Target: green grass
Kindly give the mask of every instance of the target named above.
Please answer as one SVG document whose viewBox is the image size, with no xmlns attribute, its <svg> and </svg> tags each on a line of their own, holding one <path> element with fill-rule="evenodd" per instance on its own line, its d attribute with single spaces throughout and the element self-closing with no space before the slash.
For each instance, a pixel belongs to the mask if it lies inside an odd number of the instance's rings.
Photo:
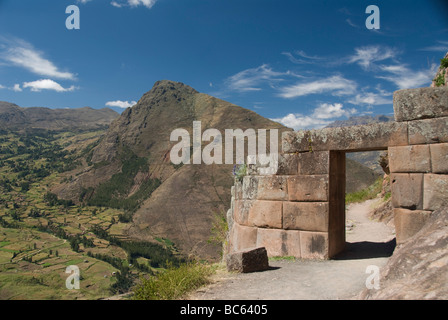
<svg viewBox="0 0 448 320">
<path fill-rule="evenodd" d="M 196 262 L 192 262 L 181 265 L 180 267 L 170 267 L 155 276 L 152 276 L 148 278 L 141 278 L 141 282 L 134 291 L 133 299 L 138 300 L 171 300 L 178 299 L 190 292 L 208 283 L 209 281 L 209 277 L 214 273 L 214 267 L 207 264 L 203 264 Z"/>
<path fill-rule="evenodd" d="M 363 202 L 374 198 L 381 192 L 382 188 L 383 179 L 384 178 L 380 177 L 370 186 L 362 190 L 346 194 L 346 204 Z"/>
<path fill-rule="evenodd" d="M 155 237 L 155 240 L 161 243 L 166 245 L 166 246 L 170 247 L 174 246 L 174 244 L 171 240 L 163 238 L 157 237 Z"/>
<path fill-rule="evenodd" d="M 269 260 L 272 261 L 295 261 L 297 258 L 293 256 L 280 256 L 278 257 L 270 257 Z"/>
<path fill-rule="evenodd" d="M 0 135 L 0 199 L 0 300 L 20 299 L 96 299 L 111 296 L 110 287 L 118 281 L 111 275 L 118 269 L 107 262 L 88 256 L 88 251 L 98 254 L 115 257 L 127 262 L 127 253 L 121 248 L 91 234 L 85 236 L 94 241 L 94 248 L 86 248 L 81 243 L 79 252 L 73 251 L 67 239 L 59 238 L 55 232 L 44 228 L 52 224 L 55 230 L 63 230 L 71 236 L 87 232 L 96 224 L 107 231 L 124 211 L 119 209 L 101 208 L 86 206 L 69 206 L 65 208 L 57 203 L 52 206 L 44 200 L 44 195 L 54 186 L 59 184 L 64 177 L 64 172 L 74 161 L 71 152 L 58 146 L 63 144 L 73 149 L 77 147 L 72 144 L 79 140 L 74 134 L 68 142 L 69 134 L 56 137 L 50 134 L 45 136 L 11 133 Z M 81 290 L 68 290 L 65 286 L 65 270 L 68 265 L 78 265 L 82 273 Z M 121 222 L 114 230 L 114 235 L 126 241 L 124 233 L 128 225 Z M 145 272 L 132 268 L 131 273 L 145 275 Z M 22 183 L 27 183 L 29 190 L 22 192 Z M 45 169 L 45 175 L 39 173 L 40 168 Z M 33 210 L 38 215 L 31 215 Z"/>
<path fill-rule="evenodd" d="M 51 300 L 68 299 L 97 299 L 106 297 L 110 295 L 109 288 L 114 281 L 111 273 L 117 269 L 107 263 L 72 251 L 68 243 L 64 244 L 62 240 L 49 234 L 26 228 L 20 229 L 0 228 L 0 234 L 8 237 L 20 252 L 15 258 L 3 251 L 8 249 L 1 248 L 0 253 L 0 300 L 16 299 L 25 300 L 34 300 L 47 299 Z M 65 281 L 68 275 L 65 273 L 66 265 L 78 265 L 82 274 L 81 290 L 68 290 L 65 286 Z M 37 243 L 37 250 L 33 250 L 33 243 Z M 60 256 L 55 255 L 56 247 Z M 23 258 L 31 258 L 32 263 Z M 49 254 L 51 248 L 53 253 Z M 104 275 L 109 275 L 105 279 Z"/>
<path fill-rule="evenodd" d="M 163 283 L 169 274 L 174 279 L 173 268 L 186 260 L 177 254 L 174 243 L 170 239 L 158 238 L 160 244 L 130 241 L 125 233 L 131 220 L 121 222 L 120 217 L 136 209 L 143 200 L 160 185 L 159 179 L 147 179 L 132 196 L 127 197 L 137 172 L 147 172 L 147 159 L 138 157 L 125 150 L 122 155 L 123 171 L 113 177 L 110 188 L 100 187 L 95 190 L 98 202 L 88 206 L 88 199 L 81 205 L 64 205 L 63 199 L 52 199 L 48 193 L 54 187 L 76 175 L 70 171 L 79 164 L 78 157 L 87 144 L 95 146 L 95 137 L 100 136 L 100 131 L 78 136 L 72 133 L 66 133 L 56 136 L 50 133 L 44 135 L 34 134 L 23 135 L 12 132 L 0 136 L 0 300 L 19 299 L 99 299 L 117 292 L 133 290 L 134 280 L 158 272 L 161 276 L 157 283 Z M 80 290 L 68 290 L 65 286 L 67 265 L 79 265 L 82 279 Z M 191 275 L 180 281 L 178 292 L 184 291 L 183 282 L 193 287 L 201 281 Z M 100 236 L 90 231 L 98 227 L 105 232 Z M 167 261 L 172 261 L 166 276 L 163 269 Z M 207 275 L 205 267 L 197 272 L 200 277 Z M 93 242 L 81 242 L 82 235 Z M 72 239 L 77 239 L 78 247 L 73 246 Z M 115 200 L 115 208 L 110 207 Z M 101 163 L 96 166 L 106 165 Z"/>
</svg>

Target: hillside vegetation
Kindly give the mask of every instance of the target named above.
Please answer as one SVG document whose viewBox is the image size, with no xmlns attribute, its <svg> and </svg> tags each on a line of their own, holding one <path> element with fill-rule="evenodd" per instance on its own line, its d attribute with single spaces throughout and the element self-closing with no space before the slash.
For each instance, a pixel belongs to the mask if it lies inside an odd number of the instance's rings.
<svg viewBox="0 0 448 320">
<path fill-rule="evenodd" d="M 69 181 L 74 178 L 69 172 L 83 163 L 83 159 L 78 156 L 91 144 L 96 141 L 103 135 L 105 131 L 87 131 L 83 133 L 57 132 L 34 130 L 19 133 L 13 131 L 3 130 L 0 134 L 0 299 L 97 299 L 120 293 L 129 292 L 141 275 L 150 275 L 168 266 L 176 266 L 183 262 L 172 242 L 167 239 L 159 238 L 151 243 L 129 240 L 124 233 L 129 226 L 125 208 L 80 203 L 76 205 L 71 199 L 62 199 L 49 190 L 62 181 Z M 81 271 L 81 290 L 66 290 L 65 281 L 69 275 L 64 272 L 69 265 L 77 265 Z"/>
</svg>

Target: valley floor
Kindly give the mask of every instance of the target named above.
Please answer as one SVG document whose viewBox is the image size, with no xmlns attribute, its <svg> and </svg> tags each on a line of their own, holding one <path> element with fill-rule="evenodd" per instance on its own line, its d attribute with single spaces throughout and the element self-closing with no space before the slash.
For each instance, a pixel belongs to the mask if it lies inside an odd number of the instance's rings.
<svg viewBox="0 0 448 320">
<path fill-rule="evenodd" d="M 381 222 L 377 222 L 369 219 L 369 213 L 379 199 L 373 199 L 365 202 L 348 206 L 346 218 L 347 219 L 346 250 L 334 259 L 325 261 L 293 260 L 270 260 L 270 271 L 242 274 L 229 273 L 223 270 L 214 276 L 212 284 L 193 293 L 186 299 L 193 300 L 323 300 L 356 299 L 358 294 L 366 288 L 366 281 L 372 278 L 373 273 L 367 267 L 372 266 L 380 268 L 385 265 L 393 251 L 395 244 L 394 228 Z M 381 287 L 381 278 L 378 283 Z"/>
</svg>

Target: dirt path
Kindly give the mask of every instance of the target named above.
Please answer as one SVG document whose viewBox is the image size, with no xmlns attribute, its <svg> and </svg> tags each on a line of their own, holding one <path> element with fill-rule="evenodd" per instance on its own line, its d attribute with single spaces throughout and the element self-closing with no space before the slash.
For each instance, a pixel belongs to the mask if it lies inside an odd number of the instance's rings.
<svg viewBox="0 0 448 320">
<path fill-rule="evenodd" d="M 386 263 L 394 248 L 394 230 L 383 223 L 373 221 L 368 218 L 368 214 L 377 200 L 373 199 L 360 204 L 353 204 L 348 207 L 346 216 L 347 220 L 346 249 L 341 255 L 332 260 L 323 261 L 289 260 L 270 261 L 270 270 L 262 272 L 243 274 L 237 274 L 220 271 L 214 276 L 212 284 L 197 291 L 187 299 L 193 300 L 276 300 L 330 300 L 355 298 L 366 286 L 366 280 L 371 273 L 366 273 L 367 266 L 372 265 L 380 268 Z"/>
</svg>

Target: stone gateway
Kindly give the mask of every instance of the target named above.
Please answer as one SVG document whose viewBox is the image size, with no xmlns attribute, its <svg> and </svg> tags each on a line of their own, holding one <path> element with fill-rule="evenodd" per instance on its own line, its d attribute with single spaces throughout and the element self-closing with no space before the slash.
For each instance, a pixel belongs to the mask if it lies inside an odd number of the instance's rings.
<svg viewBox="0 0 448 320">
<path fill-rule="evenodd" d="M 265 247 L 269 256 L 292 256 L 305 259 L 330 259 L 343 250 L 345 245 L 345 152 L 387 150 L 389 155 L 392 197 L 397 243 L 402 243 L 419 231 L 432 212 L 448 204 L 448 87 L 434 88 L 403 89 L 394 93 L 394 106 L 395 122 L 305 131 L 289 131 L 282 134 L 282 149 L 276 174 L 268 175 L 260 174 L 263 165 L 257 164 L 249 166 L 248 174 L 240 181 L 236 181 L 232 189 L 231 206 L 227 214 L 229 226 L 227 255 L 253 248 Z"/>
</svg>

